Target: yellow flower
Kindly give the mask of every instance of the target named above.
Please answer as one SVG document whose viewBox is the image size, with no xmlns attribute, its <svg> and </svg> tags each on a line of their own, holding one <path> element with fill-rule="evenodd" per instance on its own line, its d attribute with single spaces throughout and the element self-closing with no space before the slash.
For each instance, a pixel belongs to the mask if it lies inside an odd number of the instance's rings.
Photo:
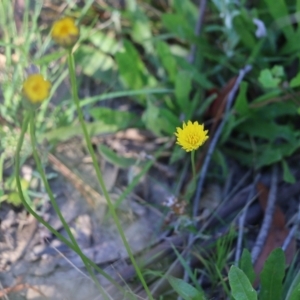
<svg viewBox="0 0 300 300">
<path fill-rule="evenodd" d="M 178 144 L 187 152 L 189 152 L 198 149 L 207 140 L 209 136 L 207 135 L 208 131 L 209 130 L 204 130 L 204 125 L 200 125 L 197 121 L 193 123 L 189 120 L 187 124 L 183 123 L 183 128 L 179 128 L 179 127 L 176 128 L 177 132 L 175 134 L 177 138 L 177 144 Z"/>
<path fill-rule="evenodd" d="M 55 22 L 54 23 L 52 27 L 51 36 L 52 38 L 55 42 L 63 47 L 68 48 L 73 47 L 74 45 L 77 41 L 79 37 L 79 27 L 75 24 L 75 20 L 73 18 L 69 17 L 65 17 Z"/>
<path fill-rule="evenodd" d="M 33 74 L 28 76 L 28 77 L 24 82 L 22 91 L 25 97 L 33 104 L 38 104 L 42 102 L 47 98 L 49 97 L 50 89 L 51 89 L 51 85 L 50 81 L 44 79 L 44 77 L 40 74 Z"/>
</svg>

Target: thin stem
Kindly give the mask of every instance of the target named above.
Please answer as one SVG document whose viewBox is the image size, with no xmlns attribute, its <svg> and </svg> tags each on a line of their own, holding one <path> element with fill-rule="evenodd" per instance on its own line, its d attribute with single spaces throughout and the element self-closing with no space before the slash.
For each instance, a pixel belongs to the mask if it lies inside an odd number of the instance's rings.
<svg viewBox="0 0 300 300">
<path fill-rule="evenodd" d="M 95 283 L 104 297 L 105 299 L 109 299 L 104 291 L 91 268 L 91 267 L 82 252 L 75 238 L 71 231 L 69 226 L 65 220 L 55 199 L 52 191 L 41 163 L 36 147 L 37 144 L 35 134 L 35 112 L 31 110 L 30 115 L 30 136 L 32 148 L 33 155 L 35 160 L 38 171 L 41 177 L 47 193 L 49 195 L 50 201 L 54 209 L 63 225 L 63 226 L 67 233 L 74 247 L 75 251 L 81 258 L 87 270 L 93 279 Z"/>
<path fill-rule="evenodd" d="M 36 220 L 42 224 L 53 234 L 61 241 L 67 245 L 71 249 L 76 253 L 76 250 L 73 244 L 50 225 L 44 221 L 42 217 L 37 214 L 30 206 L 26 201 L 22 190 L 21 181 L 19 173 L 20 167 L 20 154 L 24 140 L 24 138 L 28 125 L 30 118 L 30 114 L 26 114 L 25 118 L 22 125 L 21 131 L 16 150 L 15 161 L 16 183 L 19 195 L 23 205 L 28 212 L 35 217 Z M 113 279 L 94 263 L 94 262 L 84 255 L 89 264 L 95 269 L 103 276 L 113 284 L 121 291 L 123 290 L 121 286 Z"/>
<path fill-rule="evenodd" d="M 126 238 L 120 222 L 118 218 L 113 204 L 111 200 L 105 185 L 94 150 L 86 127 L 78 96 L 77 91 L 77 87 L 74 58 L 72 54 L 72 48 L 68 52 L 68 62 L 70 77 L 72 93 L 73 99 L 75 103 L 79 119 L 83 132 L 87 147 L 92 159 L 94 167 L 96 172 L 97 178 L 108 206 L 110 212 L 112 216 L 118 231 L 132 263 L 136 271 L 137 275 L 141 282 L 146 292 L 149 299 L 154 300 L 139 267 L 136 262 L 128 242 Z"/>
<path fill-rule="evenodd" d="M 195 180 L 196 176 L 195 161 L 195 151 L 193 151 L 195 150 L 191 151 L 191 160 L 192 168 L 193 176 L 193 180 Z"/>
</svg>

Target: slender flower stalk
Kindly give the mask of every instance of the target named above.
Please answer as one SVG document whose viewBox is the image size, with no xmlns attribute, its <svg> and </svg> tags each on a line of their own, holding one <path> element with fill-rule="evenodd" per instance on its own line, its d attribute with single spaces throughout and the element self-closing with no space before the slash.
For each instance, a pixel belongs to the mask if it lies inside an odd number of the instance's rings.
<svg viewBox="0 0 300 300">
<path fill-rule="evenodd" d="M 194 150 L 192 151 L 191 152 L 191 159 L 192 169 L 193 177 L 195 180 L 196 176 L 195 161 L 195 150 Z"/>
<path fill-rule="evenodd" d="M 82 253 L 82 257 L 78 252 L 75 246 L 67 239 L 57 231 L 32 209 L 30 205 L 26 201 L 24 196 L 19 173 L 21 163 L 20 162 L 20 155 L 22 147 L 24 141 L 24 137 L 31 117 L 31 112 L 27 112 L 24 119 L 22 126 L 21 131 L 16 150 L 15 161 L 16 178 L 16 182 L 18 193 L 23 204 L 25 208 L 38 222 L 42 224 L 53 234 L 61 241 L 80 256 L 84 262 L 86 259 L 86 262 L 113 284 L 121 291 L 122 287 L 113 279 L 106 273 L 100 268 L 91 260 Z"/>
<path fill-rule="evenodd" d="M 93 279 L 95 283 L 99 289 L 102 295 L 105 299 L 109 299 L 96 277 L 89 263 L 86 258 L 83 254 L 69 226 L 65 220 L 55 199 L 52 191 L 43 168 L 38 154 L 36 145 L 37 145 L 35 134 L 35 112 L 33 109 L 30 113 L 30 136 L 33 154 L 37 167 L 39 173 L 41 177 L 47 193 L 50 199 L 50 201 L 53 207 L 69 237 L 70 238 L 76 252 L 82 260 L 87 270 Z"/>
<path fill-rule="evenodd" d="M 146 292 L 149 299 L 154 300 L 152 295 L 143 276 L 130 248 L 129 244 L 126 238 L 120 222 L 116 213 L 115 209 L 105 185 L 103 178 L 89 135 L 84 119 L 83 114 L 81 109 L 77 91 L 77 86 L 75 68 L 74 58 L 72 54 L 72 49 L 68 49 L 68 64 L 70 76 L 71 86 L 73 99 L 76 107 L 78 116 L 83 132 L 87 147 L 92 159 L 93 165 L 95 169 L 97 178 L 104 196 L 107 202 L 108 207 L 111 215 L 112 216 L 118 231 L 132 263 L 136 271 L 137 275 L 143 286 Z"/>
</svg>

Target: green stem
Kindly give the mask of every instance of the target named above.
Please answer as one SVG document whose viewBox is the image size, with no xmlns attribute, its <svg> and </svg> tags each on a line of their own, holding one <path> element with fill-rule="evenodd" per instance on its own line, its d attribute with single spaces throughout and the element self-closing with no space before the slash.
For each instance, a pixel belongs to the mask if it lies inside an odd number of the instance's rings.
<svg viewBox="0 0 300 300">
<path fill-rule="evenodd" d="M 111 200 L 105 185 L 94 150 L 87 130 L 80 104 L 77 92 L 77 87 L 74 58 L 72 54 L 72 48 L 68 52 L 68 62 L 70 77 L 73 100 L 74 100 L 78 115 L 79 120 L 81 125 L 88 150 L 91 156 L 96 173 L 98 181 L 102 190 L 104 196 L 107 202 L 108 207 L 124 245 L 126 249 L 130 259 L 136 271 L 137 275 L 141 282 L 146 292 L 149 299 L 154 300 L 149 289 L 145 280 L 142 274 L 130 248 L 129 244 L 126 238 L 120 222 L 118 218 L 113 204 Z"/>
<path fill-rule="evenodd" d="M 92 270 L 90 265 L 83 254 L 75 238 L 71 231 L 69 226 L 65 220 L 55 199 L 52 191 L 43 168 L 36 148 L 37 144 L 35 134 L 35 113 L 32 109 L 30 112 L 30 136 L 32 148 L 33 155 L 35 160 L 38 171 L 41 177 L 45 188 L 48 195 L 49 195 L 50 201 L 53 207 L 69 237 L 74 247 L 75 251 L 81 258 L 87 270 L 93 279 L 105 299 L 109 299 L 100 284 Z"/>
<path fill-rule="evenodd" d="M 195 161 L 195 151 L 193 151 L 195 150 L 191 151 L 191 162 L 192 166 L 193 180 L 195 180 L 196 176 Z"/>
<path fill-rule="evenodd" d="M 23 205 L 28 212 L 35 217 L 36 220 L 42 224 L 53 234 L 61 241 L 67 245 L 72 250 L 77 253 L 75 246 L 67 239 L 46 222 L 34 211 L 26 201 L 22 190 L 21 181 L 19 173 L 20 167 L 20 154 L 24 140 L 24 137 L 29 123 L 30 117 L 30 113 L 26 114 L 26 115 L 22 125 L 21 131 L 16 150 L 15 161 L 16 183 L 19 195 Z M 88 263 L 102 275 L 113 284 L 121 291 L 124 289 L 113 279 L 94 263 L 94 262 L 84 255 L 83 255 Z"/>
</svg>

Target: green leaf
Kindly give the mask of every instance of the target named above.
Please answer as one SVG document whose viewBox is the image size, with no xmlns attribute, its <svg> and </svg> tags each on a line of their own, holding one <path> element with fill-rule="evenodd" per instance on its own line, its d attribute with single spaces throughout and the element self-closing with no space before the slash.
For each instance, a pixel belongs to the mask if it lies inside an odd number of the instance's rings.
<svg viewBox="0 0 300 300">
<path fill-rule="evenodd" d="M 248 83 L 243 81 L 240 86 L 239 93 L 236 99 L 234 107 L 237 112 L 242 115 L 248 113 L 249 109 L 247 97 Z"/>
<path fill-rule="evenodd" d="M 247 48 L 252 49 L 255 47 L 256 43 L 256 39 L 254 35 L 255 29 L 255 24 L 254 26 L 252 19 L 251 21 L 247 15 L 242 13 L 234 18 L 233 21 L 234 27 L 238 34 L 240 39 Z"/>
<path fill-rule="evenodd" d="M 71 124 L 73 125 L 57 128 L 40 135 L 39 137 L 39 141 L 41 141 L 45 139 L 51 142 L 65 141 L 73 137 L 78 135 L 82 136 L 83 135 L 82 130 L 82 128 L 80 124 Z M 102 121 L 98 121 L 96 122 L 90 123 L 86 123 L 86 125 L 89 135 L 91 136 L 99 134 L 104 134 L 113 133 L 121 129 L 120 128 L 117 124 L 106 124 Z"/>
<path fill-rule="evenodd" d="M 300 72 L 295 76 L 297 77 L 295 77 L 291 80 L 290 85 L 291 88 L 295 88 L 300 86 Z"/>
<path fill-rule="evenodd" d="M 172 33 L 174 33 L 177 37 L 187 41 L 193 41 L 195 36 L 194 33 L 193 28 L 188 24 L 186 19 L 183 15 L 167 13 L 168 14 L 163 14 L 162 19 L 163 24 L 166 28 L 166 29 Z"/>
<path fill-rule="evenodd" d="M 265 69 L 260 72 L 260 75 L 258 79 L 261 84 L 262 84 L 264 88 L 273 88 L 278 87 L 278 86 L 281 81 L 282 80 L 278 78 L 273 76 L 272 72 L 268 69 Z"/>
<path fill-rule="evenodd" d="M 292 184 L 296 182 L 296 180 L 294 176 L 291 172 L 289 167 L 286 161 L 286 160 L 283 159 L 282 162 L 283 174 L 283 178 L 285 182 Z"/>
<path fill-rule="evenodd" d="M 74 55 L 75 55 L 75 59 L 79 66 L 81 67 L 84 74 L 93 78 L 99 80 L 109 83 L 114 80 L 116 75 L 113 71 L 116 68 L 114 60 L 108 55 L 87 45 L 81 45 L 77 50 Z"/>
<path fill-rule="evenodd" d="M 105 123 L 106 124 L 116 125 L 121 129 L 123 129 L 134 125 L 134 126 L 138 127 L 142 125 L 138 116 L 134 114 L 127 111 L 114 110 L 109 108 L 103 107 L 99 107 L 97 108 L 93 108 L 89 110 L 89 112 L 93 117 L 96 121 L 101 121 Z"/>
<path fill-rule="evenodd" d="M 115 165 L 121 168 L 127 168 L 133 166 L 136 162 L 136 160 L 131 158 L 120 157 L 120 156 L 116 154 L 116 153 L 106 146 L 104 145 L 98 145 L 98 149 L 105 159 Z"/>
<path fill-rule="evenodd" d="M 230 267 L 229 276 L 229 282 L 231 289 L 231 293 L 234 299 L 239 300 L 257 300 L 257 294 L 253 287 L 252 286 L 248 278 L 242 270 L 235 266 Z"/>
<path fill-rule="evenodd" d="M 283 285 L 282 284 L 285 273 L 285 256 L 284 252 L 281 248 L 277 248 L 272 251 L 265 263 L 262 271 L 260 275 L 261 283 L 261 289 L 259 295 L 259 300 L 281 300 L 282 292 Z"/>
<path fill-rule="evenodd" d="M 276 77 L 281 78 L 279 77 L 284 77 L 285 75 L 284 69 L 283 67 L 279 65 L 276 65 L 272 67 L 271 71 L 273 76 Z"/>
<path fill-rule="evenodd" d="M 153 87 L 156 83 L 156 79 L 150 75 L 147 69 L 142 61 L 138 52 L 130 41 L 124 40 L 124 51 L 116 53 L 115 57 L 119 68 L 120 77 L 123 82 L 125 86 L 134 89 L 140 89 L 146 87 L 144 86 Z"/>
<path fill-rule="evenodd" d="M 266 119 L 262 119 L 256 114 L 245 122 L 239 125 L 237 129 L 239 132 L 248 134 L 250 136 L 256 137 L 263 138 L 269 141 L 274 141 L 279 137 L 287 141 L 291 142 L 295 142 L 294 131 L 289 125 L 279 125 L 272 121 L 272 122 Z"/>
<path fill-rule="evenodd" d="M 151 29 L 151 25 L 148 18 L 143 12 L 142 10 L 137 7 L 138 8 L 134 11 L 130 13 L 130 18 L 133 25 L 132 26 L 131 35 L 133 40 L 138 43 L 145 47 L 146 51 L 150 54 L 153 50 L 153 46 L 151 41 L 152 35 Z"/>
<path fill-rule="evenodd" d="M 284 0 L 278 0 L 274 2 L 273 0 L 264 0 L 268 8 L 268 12 L 270 13 L 273 18 L 274 21 L 282 20 L 288 16 L 289 12 L 286 1 Z M 291 23 L 289 22 L 283 25 L 285 26 L 281 25 L 281 29 L 285 35 L 285 36 L 288 41 L 293 39 L 294 35 L 294 31 Z"/>
<path fill-rule="evenodd" d="M 190 100 L 189 98 L 190 92 L 192 87 L 191 78 L 188 73 L 182 71 L 178 73 L 176 77 L 175 88 L 175 94 L 177 102 L 183 113 L 189 115 L 189 106 L 188 104 Z"/>
<path fill-rule="evenodd" d="M 88 39 L 96 48 L 102 52 L 113 55 L 117 52 L 120 47 L 119 43 L 111 33 L 109 34 L 105 33 L 105 32 L 100 30 L 96 30 L 91 33 L 87 33 Z M 82 25 L 81 30 L 89 30 L 90 32 L 90 29 Z M 83 35 L 85 34 L 81 32 L 82 36 Z"/>
<path fill-rule="evenodd" d="M 192 286 L 184 281 L 180 279 L 171 276 L 167 276 L 168 280 L 174 290 L 185 300 L 205 300 L 205 299 L 204 295 Z"/>
<path fill-rule="evenodd" d="M 292 289 L 290 296 L 286 299 L 289 300 L 299 300 L 300 298 L 300 282 L 295 286 L 294 285 L 293 291 Z"/>
<path fill-rule="evenodd" d="M 177 67 L 177 63 L 174 57 L 174 56 L 171 52 L 169 47 L 167 43 L 160 41 L 159 40 L 156 44 L 156 47 L 157 53 L 161 61 L 163 66 L 166 70 L 169 78 L 168 79 L 172 82 L 175 80 L 176 76 Z"/>
<path fill-rule="evenodd" d="M 240 269 L 245 273 L 251 283 L 253 283 L 255 279 L 256 276 L 255 273 L 250 252 L 245 248 L 243 251 L 239 264 Z"/>
<path fill-rule="evenodd" d="M 288 300 L 296 300 L 300 299 L 300 271 L 299 271 L 295 274 L 294 272 L 293 277 L 293 278 L 292 282 L 289 287 L 289 289 L 288 291 L 285 299 Z"/>
</svg>

